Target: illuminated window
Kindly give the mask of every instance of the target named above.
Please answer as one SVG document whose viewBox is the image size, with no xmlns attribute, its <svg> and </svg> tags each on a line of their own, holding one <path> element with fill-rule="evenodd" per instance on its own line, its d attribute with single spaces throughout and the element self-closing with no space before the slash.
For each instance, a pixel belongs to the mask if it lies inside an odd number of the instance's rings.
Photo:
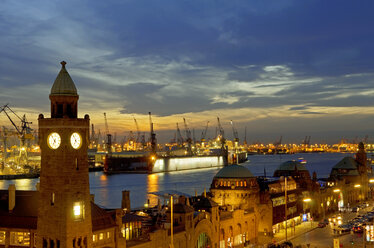
<svg viewBox="0 0 374 248">
<path fill-rule="evenodd" d="M 103 240 L 104 236 L 103 232 L 102 234 L 101 232 L 99 235 L 99 240 Z"/>
<path fill-rule="evenodd" d="M 107 239 L 111 238 L 110 237 L 110 232 L 107 232 Z"/>
<path fill-rule="evenodd" d="M 83 209 L 84 207 L 82 202 L 75 202 L 73 206 L 73 211 L 74 219 L 77 220 L 82 220 L 83 218 L 83 213 L 84 209 Z"/>
<path fill-rule="evenodd" d="M 0 231 L 0 244 L 5 244 L 5 235 L 6 235 L 5 231 Z"/>
<path fill-rule="evenodd" d="M 26 232 L 10 232 L 10 245 L 23 246 L 29 246 L 30 244 L 30 233 Z"/>
<path fill-rule="evenodd" d="M 243 181 L 241 181 L 240 184 L 241 187 L 243 187 Z"/>
<path fill-rule="evenodd" d="M 95 233 L 93 236 L 93 242 L 96 242 L 97 240 L 97 235 Z"/>
<path fill-rule="evenodd" d="M 245 180 L 244 182 L 244 187 L 248 186 L 247 185 L 247 182 Z"/>
</svg>

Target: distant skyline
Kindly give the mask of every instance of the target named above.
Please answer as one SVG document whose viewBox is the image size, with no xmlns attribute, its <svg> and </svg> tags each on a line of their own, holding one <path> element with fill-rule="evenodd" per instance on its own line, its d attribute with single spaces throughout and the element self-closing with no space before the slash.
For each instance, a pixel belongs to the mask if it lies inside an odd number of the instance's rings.
<svg viewBox="0 0 374 248">
<path fill-rule="evenodd" d="M 103 112 L 107 113 L 110 131 L 122 136 L 136 130 L 133 118 L 137 118 L 141 131 L 149 131 L 148 112 L 152 113 L 159 142 L 172 140 L 178 121 L 183 135 L 183 116 L 199 138 L 202 130 L 209 120 L 208 136 L 213 137 L 219 116 L 229 139 L 233 138 L 229 120 L 233 120 L 242 141 L 247 126 L 247 142 L 273 142 L 282 136 L 285 143 L 299 143 L 306 136 L 312 136 L 311 142 L 338 143 L 341 138 L 362 140 L 366 134 L 374 143 L 374 28 L 374 2 L 370 0 L 359 1 L 337 0 L 324 1 L 274 0 L 265 1 L 259 0 L 225 1 L 221 0 L 189 1 L 162 0 L 154 1 L 135 0 L 81 1 L 18 1 L 4 0 L 0 6 L 0 105 L 8 104 L 21 115 L 25 113 L 29 120 L 36 124 L 38 114 L 43 113 L 47 116 L 50 111 L 49 92 L 60 69 L 60 61 L 67 60 L 67 68 L 78 89 L 79 98 L 79 117 L 88 113 L 96 129 L 104 129 Z M 1 113 L 0 125 L 10 126 L 9 120 Z"/>
</svg>

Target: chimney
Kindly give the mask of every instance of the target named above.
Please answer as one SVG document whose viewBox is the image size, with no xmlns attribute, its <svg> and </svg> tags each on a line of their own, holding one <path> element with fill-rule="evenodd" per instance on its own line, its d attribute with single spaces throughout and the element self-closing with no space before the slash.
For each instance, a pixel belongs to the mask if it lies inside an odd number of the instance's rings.
<svg viewBox="0 0 374 248">
<path fill-rule="evenodd" d="M 122 199 L 121 208 L 127 213 L 129 213 L 131 211 L 130 202 L 130 191 L 125 190 L 123 191 L 122 192 Z"/>
<path fill-rule="evenodd" d="M 94 202 L 95 198 L 95 194 L 90 194 L 90 201 L 94 203 L 95 201 Z"/>
<path fill-rule="evenodd" d="M 15 209 L 16 197 L 16 189 L 15 184 L 10 184 L 8 189 L 8 193 L 9 209 L 8 207 L 9 211 L 9 212 L 13 211 L 14 207 Z"/>
</svg>

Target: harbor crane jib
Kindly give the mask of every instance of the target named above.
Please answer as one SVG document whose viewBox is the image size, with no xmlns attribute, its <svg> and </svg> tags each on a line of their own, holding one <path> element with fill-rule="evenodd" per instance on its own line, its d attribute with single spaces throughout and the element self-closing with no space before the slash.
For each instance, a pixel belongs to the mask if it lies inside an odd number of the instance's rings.
<svg viewBox="0 0 374 248">
<path fill-rule="evenodd" d="M 27 165 L 28 163 L 28 156 L 27 151 L 29 140 L 33 139 L 32 130 L 30 127 L 31 122 L 27 121 L 25 113 L 22 117 L 18 115 L 6 104 L 0 108 L 0 113 L 2 112 L 5 114 L 12 124 L 16 131 L 16 132 L 20 139 L 20 146 L 19 150 L 18 163 L 19 165 L 23 164 Z M 20 126 L 19 127 L 11 117 L 11 113 L 12 114 L 21 122 Z"/>
<path fill-rule="evenodd" d="M 234 143 L 236 148 L 237 147 L 239 142 L 239 138 L 238 133 L 234 125 L 232 120 L 231 119 L 230 124 L 231 124 L 234 138 Z"/>
<path fill-rule="evenodd" d="M 185 133 L 187 138 L 186 142 L 187 140 L 187 146 L 188 144 L 187 151 L 188 155 L 191 155 L 192 153 L 192 140 L 191 133 L 190 129 L 189 129 L 185 118 L 183 118 L 185 130 Z"/>
</svg>

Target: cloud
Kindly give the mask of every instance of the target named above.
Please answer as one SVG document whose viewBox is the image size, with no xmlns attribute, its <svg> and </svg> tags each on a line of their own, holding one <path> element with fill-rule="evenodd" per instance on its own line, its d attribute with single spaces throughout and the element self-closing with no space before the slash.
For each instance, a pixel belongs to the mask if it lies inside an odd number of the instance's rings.
<svg viewBox="0 0 374 248">
<path fill-rule="evenodd" d="M 102 112 L 108 112 L 116 122 L 113 126 L 122 126 L 121 117 L 127 126 L 133 125 L 131 115 L 143 118 L 150 111 L 162 120 L 159 126 L 165 129 L 178 118 L 189 115 L 193 119 L 200 118 L 202 123 L 215 116 L 239 120 L 243 123 L 270 118 L 279 119 L 288 116 L 308 119 L 332 113 L 343 116 L 355 113 L 361 116 L 367 116 L 374 104 L 372 99 L 374 78 L 374 52 L 372 45 L 374 38 L 371 25 L 374 20 L 371 10 L 374 6 L 372 1 L 361 1 L 360 5 L 347 1 L 318 1 L 306 2 L 293 0 L 264 2 L 260 1 L 161 1 L 81 1 L 47 2 L 38 0 L 32 1 L 3 1 L 0 10 L 0 102 L 8 103 L 21 111 L 32 113 L 48 111 L 49 107 L 48 96 L 50 88 L 59 70 L 61 59 L 68 62 L 67 68 L 76 84 L 80 95 L 80 112 L 90 113 L 94 122 L 103 123 Z"/>
</svg>

